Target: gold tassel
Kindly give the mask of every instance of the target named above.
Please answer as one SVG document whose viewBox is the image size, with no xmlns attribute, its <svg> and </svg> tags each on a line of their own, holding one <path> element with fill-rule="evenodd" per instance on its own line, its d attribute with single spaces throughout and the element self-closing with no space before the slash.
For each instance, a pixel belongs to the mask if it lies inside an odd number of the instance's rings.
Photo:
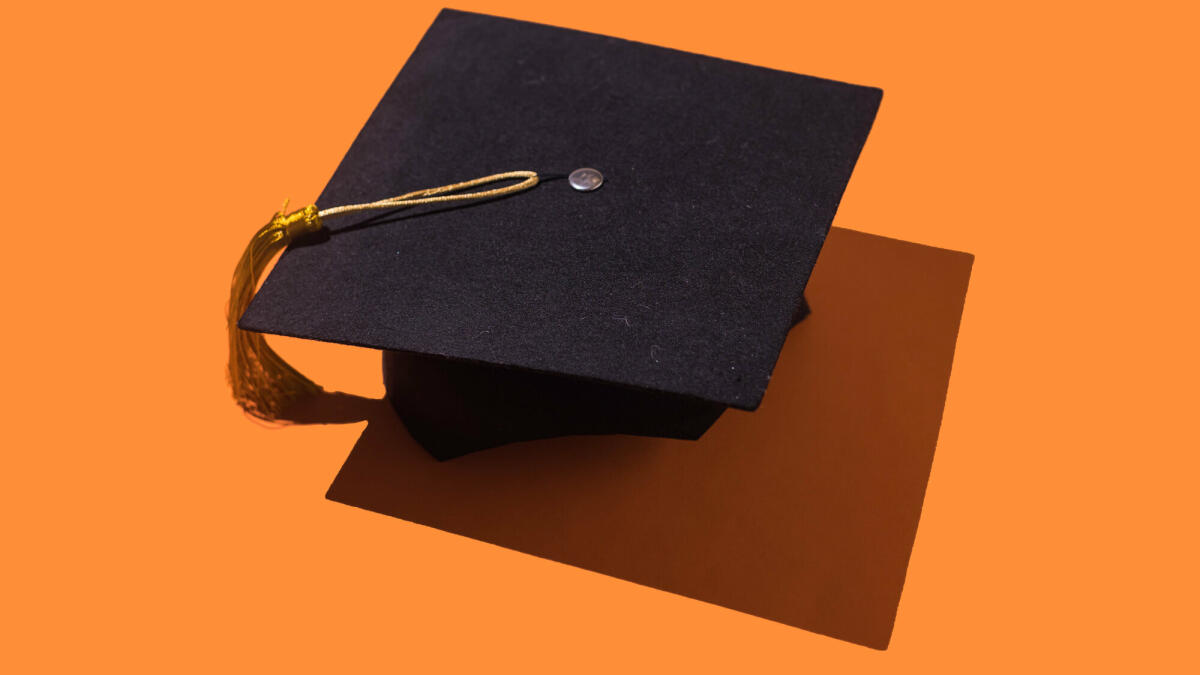
<svg viewBox="0 0 1200 675">
<path fill-rule="evenodd" d="M 266 421 L 279 421 L 288 406 L 304 397 L 320 393 L 323 389 L 292 367 L 269 346 L 262 334 L 241 330 L 236 324 L 251 302 L 263 271 L 274 256 L 296 238 L 320 230 L 323 224 L 316 206 L 312 205 L 290 214 L 285 214 L 287 202 L 282 209 L 254 235 L 238 263 L 233 276 L 227 315 L 229 346 L 228 376 L 235 400 L 248 414 Z"/>
<path fill-rule="evenodd" d="M 350 213 L 374 210 L 388 210 L 419 205 L 482 200 L 512 194 L 530 189 L 539 183 L 537 172 L 522 170 L 499 173 L 441 187 L 419 190 L 377 201 L 338 206 L 318 211 L 315 204 L 286 215 L 287 202 L 268 224 L 256 233 L 238 263 L 233 276 L 227 315 L 229 346 L 228 378 L 236 401 L 249 414 L 262 420 L 274 422 L 282 421 L 288 407 L 304 398 L 322 393 L 323 389 L 296 370 L 271 349 L 261 334 L 241 330 L 236 324 L 251 302 L 263 271 L 275 255 L 300 236 L 316 232 L 323 227 L 322 219 Z M 465 189 L 516 179 L 519 183 L 477 192 L 457 193 Z"/>
</svg>

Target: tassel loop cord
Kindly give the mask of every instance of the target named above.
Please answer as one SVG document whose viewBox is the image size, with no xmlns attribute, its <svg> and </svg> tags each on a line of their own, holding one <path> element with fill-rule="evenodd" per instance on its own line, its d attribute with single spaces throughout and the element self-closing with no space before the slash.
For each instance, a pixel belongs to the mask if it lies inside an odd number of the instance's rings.
<svg viewBox="0 0 1200 675">
<path fill-rule="evenodd" d="M 414 191 L 398 196 L 372 202 L 331 207 L 320 211 L 319 217 L 324 218 L 337 215 L 368 210 L 398 208 L 428 204 L 493 198 L 526 190 L 538 185 L 539 175 L 532 171 L 512 171 L 487 176 L 444 186 Z M 446 194 L 505 180 L 512 180 L 522 178 L 521 182 L 506 186 L 483 191 L 458 194 Z"/>
</svg>

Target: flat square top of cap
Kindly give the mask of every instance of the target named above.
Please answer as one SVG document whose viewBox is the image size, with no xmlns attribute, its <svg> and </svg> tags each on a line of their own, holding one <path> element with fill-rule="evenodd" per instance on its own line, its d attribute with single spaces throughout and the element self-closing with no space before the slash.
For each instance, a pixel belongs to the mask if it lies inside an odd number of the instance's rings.
<svg viewBox="0 0 1200 675">
<path fill-rule="evenodd" d="M 586 33 L 446 9 L 439 15 L 362 130 L 316 203 L 322 208 L 377 199 L 513 169 L 562 174 L 592 166 L 605 176 L 602 188 L 587 193 L 572 189 L 567 180 L 553 180 L 507 198 L 458 206 L 351 215 L 330 220 L 328 240 L 285 251 L 240 322 L 249 330 L 537 370 L 684 395 L 746 409 L 757 407 L 880 100 L 881 91 Z"/>
</svg>

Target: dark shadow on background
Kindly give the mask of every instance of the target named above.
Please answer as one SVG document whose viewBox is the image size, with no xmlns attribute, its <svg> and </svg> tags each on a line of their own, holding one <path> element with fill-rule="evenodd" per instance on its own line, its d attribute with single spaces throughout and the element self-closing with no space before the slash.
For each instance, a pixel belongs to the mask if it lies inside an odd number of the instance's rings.
<svg viewBox="0 0 1200 675">
<path fill-rule="evenodd" d="M 807 291 L 813 314 L 791 331 L 762 407 L 753 413 L 728 410 L 700 442 L 674 441 L 622 436 L 565 438 L 510 445 L 439 463 L 414 443 L 386 402 L 331 394 L 297 415 L 297 422 L 370 421 L 329 490 L 330 499 L 880 649 L 889 643 L 936 443 L 973 256 L 836 228 L 831 232 Z"/>
</svg>

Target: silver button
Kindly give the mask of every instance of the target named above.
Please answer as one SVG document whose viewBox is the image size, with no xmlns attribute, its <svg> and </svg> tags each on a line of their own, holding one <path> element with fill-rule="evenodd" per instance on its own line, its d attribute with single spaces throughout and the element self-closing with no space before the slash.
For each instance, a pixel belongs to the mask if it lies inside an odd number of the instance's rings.
<svg viewBox="0 0 1200 675">
<path fill-rule="evenodd" d="M 579 191 L 592 191 L 598 189 L 603 183 L 603 175 L 595 169 L 591 168 L 579 168 L 572 172 L 568 178 L 571 187 Z"/>
</svg>

